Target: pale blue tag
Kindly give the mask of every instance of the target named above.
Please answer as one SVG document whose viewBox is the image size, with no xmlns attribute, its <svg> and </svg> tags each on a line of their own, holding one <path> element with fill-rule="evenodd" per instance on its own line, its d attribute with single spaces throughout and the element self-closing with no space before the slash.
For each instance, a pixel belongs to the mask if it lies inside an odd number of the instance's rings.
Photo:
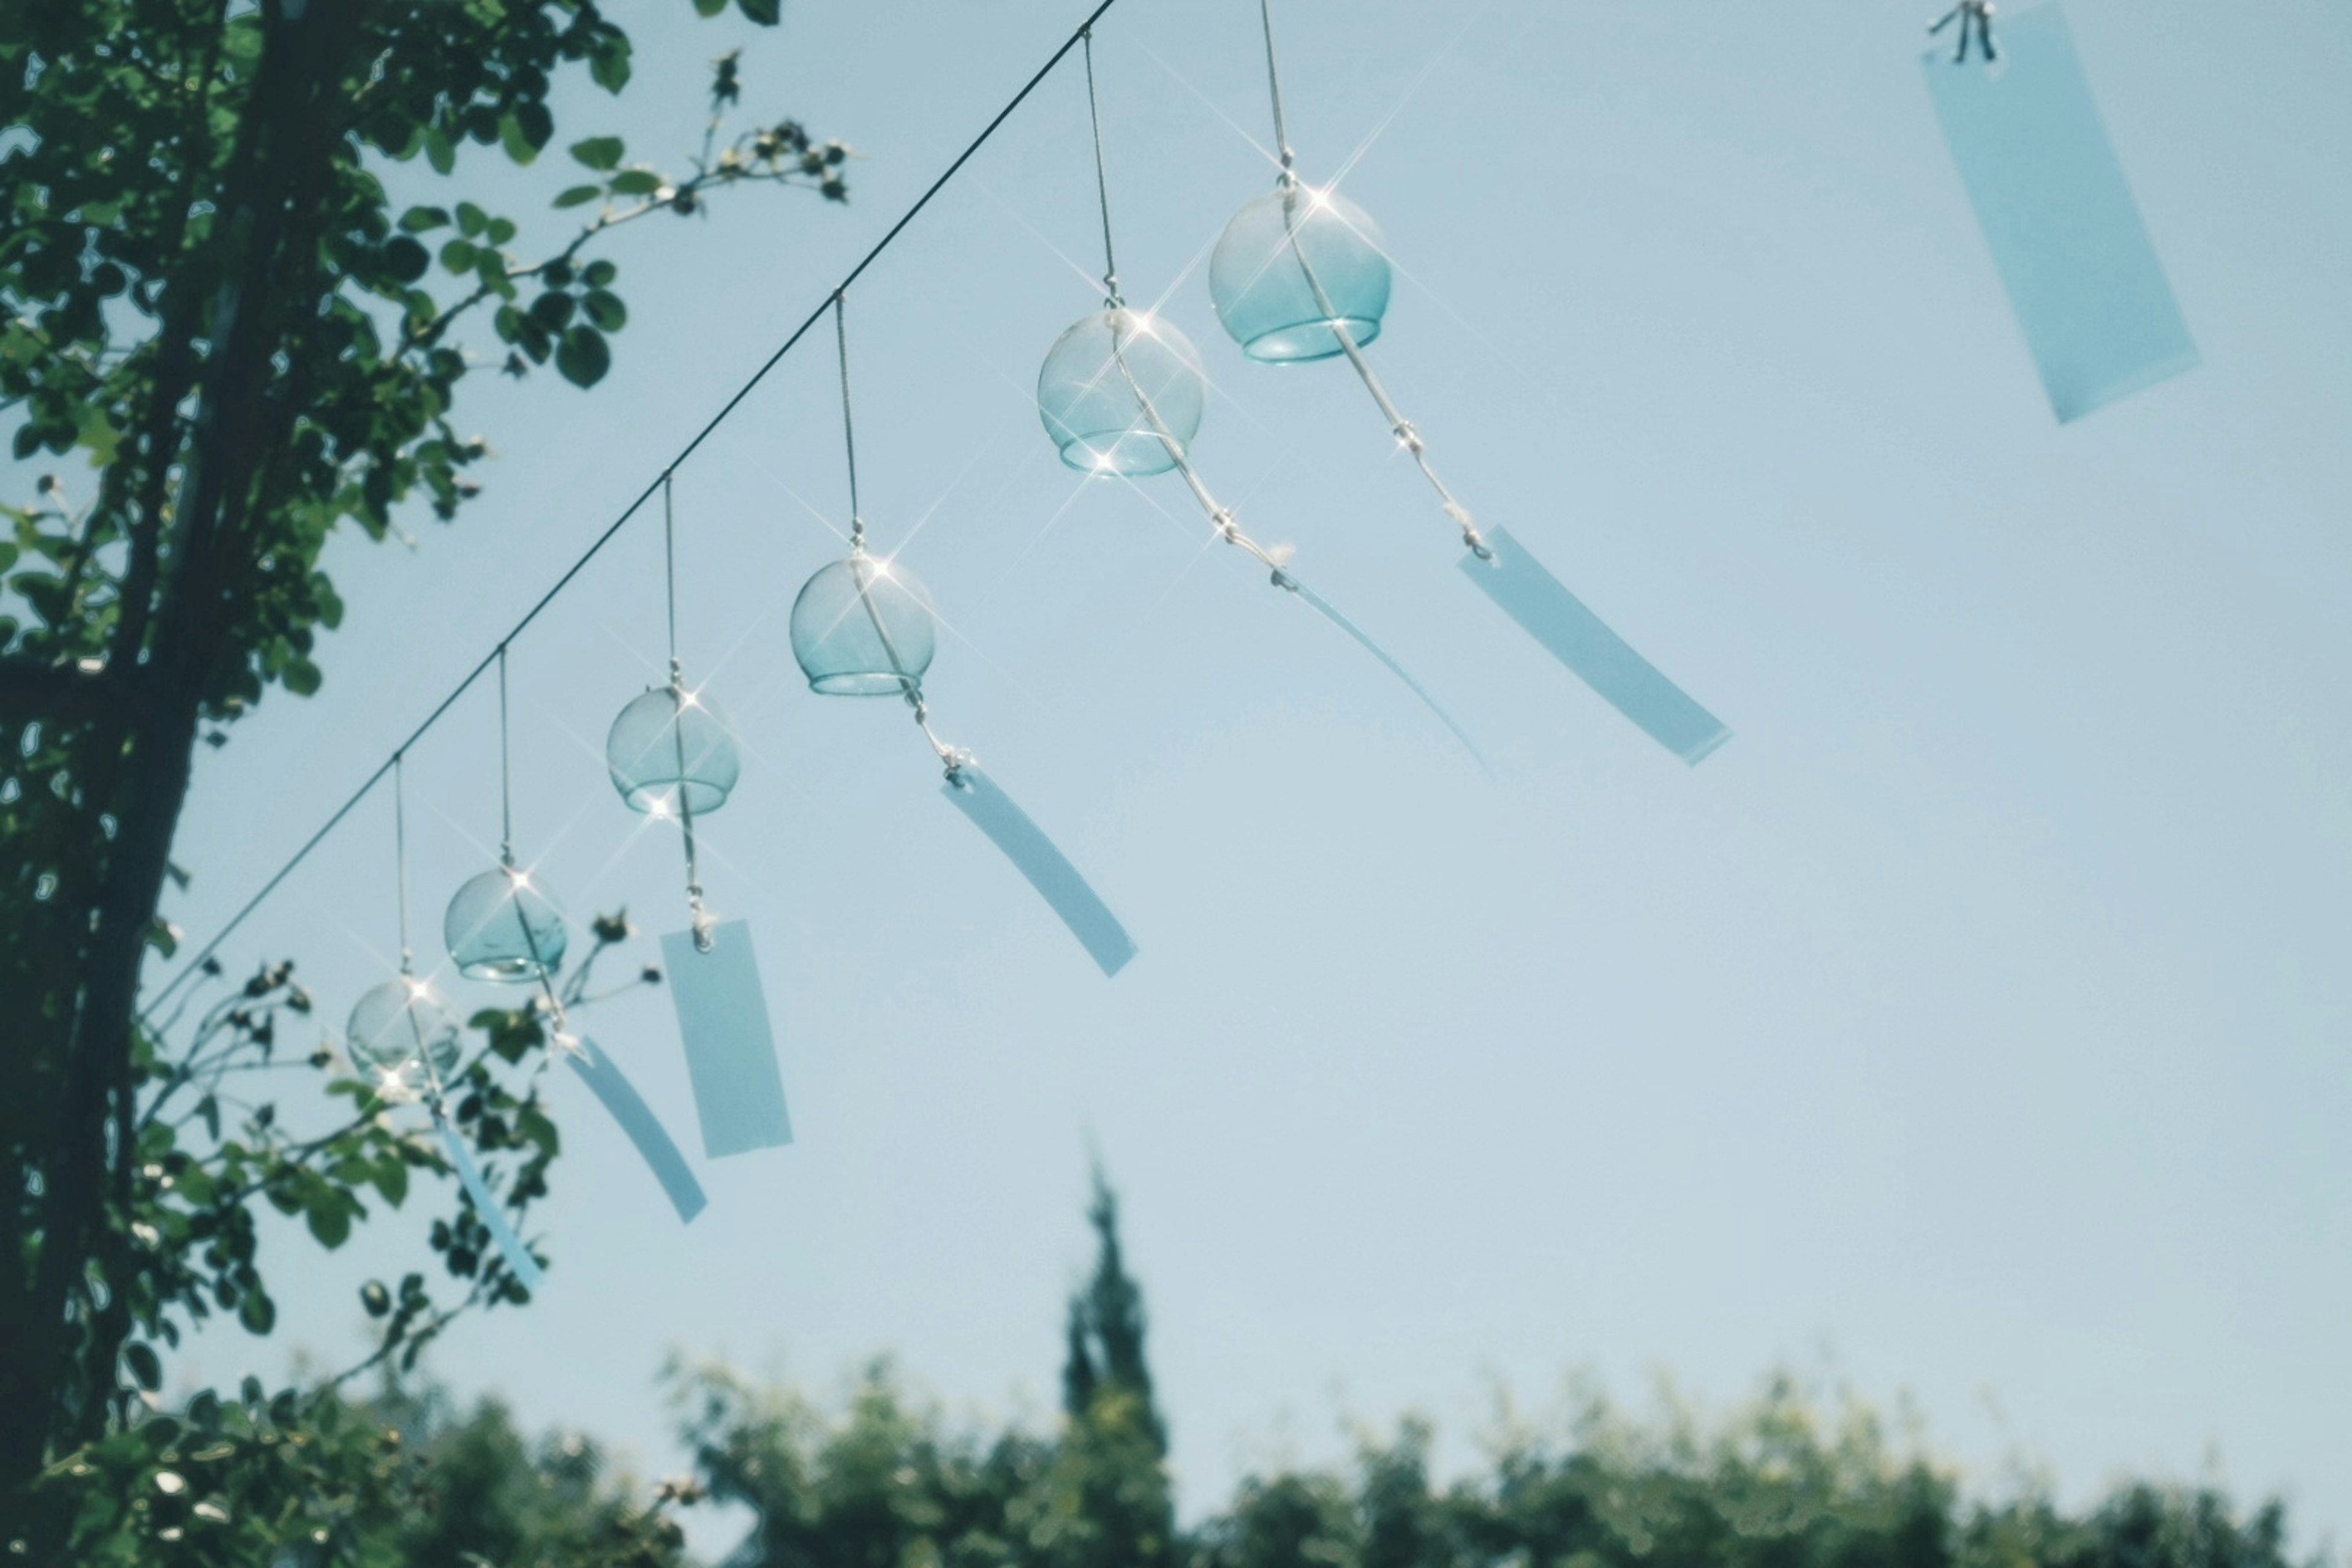
<svg viewBox="0 0 2352 1568">
<path fill-rule="evenodd" d="M 964 762 L 942 791 L 1010 858 L 1087 950 L 1106 975 L 1115 975 L 1136 953 L 1137 947 L 1117 918 L 1070 862 L 1036 825 L 973 763 Z"/>
<path fill-rule="evenodd" d="M 499 1203 L 488 1190 L 480 1173 L 466 1150 L 464 1141 L 446 1120 L 436 1117 L 436 1125 L 459 1179 L 493 1242 L 504 1258 L 509 1271 L 534 1293 L 543 1285 L 543 1272 L 511 1227 Z"/>
<path fill-rule="evenodd" d="M 1483 531 L 1493 560 L 1466 554 L 1459 563 L 1461 570 L 1558 659 L 1634 723 L 1688 763 L 1695 766 L 1730 738 L 1730 731 L 1633 649 L 1501 528 Z"/>
<path fill-rule="evenodd" d="M 1922 60 L 1938 120 L 2057 418 L 2063 423 L 2196 365 L 2200 362 L 2101 119 L 2061 8 L 2054 2 L 1996 22 L 1997 61 L 1957 63 L 1940 48 Z"/>
<path fill-rule="evenodd" d="M 699 951 L 690 931 L 665 934 L 661 944 L 708 1155 L 716 1158 L 790 1143 L 793 1138 L 767 1011 L 746 921 L 732 920 L 711 928 L 712 950 Z"/>
<path fill-rule="evenodd" d="M 583 1037 L 578 1041 L 578 1052 L 566 1055 L 570 1064 L 627 1135 L 664 1188 L 682 1222 L 690 1223 L 707 1205 L 707 1197 L 668 1132 L 624 1073 L 593 1041 Z"/>
<path fill-rule="evenodd" d="M 1404 668 L 1334 605 L 1285 571 L 1277 576 L 1278 584 L 1287 587 L 1378 659 L 1422 700 L 1490 774 L 1494 772 L 1482 752 L 1458 723 Z"/>
</svg>

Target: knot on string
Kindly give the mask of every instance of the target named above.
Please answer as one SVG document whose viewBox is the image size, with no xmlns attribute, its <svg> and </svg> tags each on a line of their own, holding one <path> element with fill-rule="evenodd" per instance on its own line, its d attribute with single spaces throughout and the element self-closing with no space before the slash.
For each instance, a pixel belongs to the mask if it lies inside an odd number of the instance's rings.
<svg viewBox="0 0 2352 1568">
<path fill-rule="evenodd" d="M 697 952 L 708 954 L 715 949 L 715 939 L 712 933 L 715 922 L 704 908 L 702 890 L 698 883 L 689 883 L 688 889 L 693 941 Z"/>
<path fill-rule="evenodd" d="M 1464 542 L 1475 557 L 1483 561 L 1491 562 L 1495 559 L 1494 552 L 1485 542 L 1467 509 L 1451 499 L 1442 502 L 1442 508 L 1449 518 L 1460 527 Z"/>
<path fill-rule="evenodd" d="M 1958 26 L 1955 64 L 1967 62 L 1972 38 L 1981 48 L 1985 60 L 1990 64 L 2000 59 L 1992 33 L 1992 20 L 1998 10 L 1994 0 L 1957 0 L 1952 8 L 1929 26 L 1927 31 L 1932 37 L 1957 21 Z"/>
</svg>

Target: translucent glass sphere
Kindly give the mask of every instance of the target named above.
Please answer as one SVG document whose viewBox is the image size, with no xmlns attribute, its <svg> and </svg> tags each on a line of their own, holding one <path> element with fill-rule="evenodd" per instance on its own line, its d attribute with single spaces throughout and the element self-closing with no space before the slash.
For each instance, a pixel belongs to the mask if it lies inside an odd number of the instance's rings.
<svg viewBox="0 0 2352 1568">
<path fill-rule="evenodd" d="M 399 1073 L 429 1058 L 436 1074 L 445 1076 L 455 1069 L 461 1051 L 458 1026 L 438 1003 L 424 982 L 405 976 L 373 986 L 361 996 L 347 1024 L 347 1047 L 355 1064 L 364 1069 Z"/>
<path fill-rule="evenodd" d="M 790 613 L 790 637 L 794 656 L 814 690 L 826 695 L 893 696 L 903 694 L 909 680 L 919 685 L 936 651 L 936 630 L 928 594 L 909 574 L 894 563 L 855 549 L 849 557 L 823 568 L 803 585 Z"/>
<path fill-rule="evenodd" d="M 685 807 L 698 816 L 723 805 L 740 776 L 740 755 L 731 725 L 717 705 L 697 694 L 660 686 L 634 699 L 618 715 L 607 736 L 606 753 L 610 778 L 626 804 L 635 811 L 676 814 L 682 797 Z"/>
<path fill-rule="evenodd" d="M 520 984 L 530 984 L 558 972 L 567 942 L 565 923 L 556 903 L 520 869 L 500 866 L 472 878 L 460 888 L 445 914 L 444 935 L 449 952 L 467 978 Z"/>
<path fill-rule="evenodd" d="M 1391 270 L 1381 233 L 1367 213 L 1343 196 L 1302 184 L 1286 191 L 1278 189 L 1249 203 L 1230 221 L 1213 250 L 1210 268 L 1210 293 L 1220 322 L 1251 359 L 1291 363 L 1324 358 L 1343 352 L 1329 322 L 1339 320 L 1360 347 L 1377 338 L 1391 293 Z M 1327 310 L 1308 281 L 1307 266 L 1329 302 Z"/>
<path fill-rule="evenodd" d="M 1067 329 L 1054 344 L 1040 373 L 1037 395 L 1043 423 L 1067 467 L 1094 473 L 1139 476 L 1167 472 L 1177 462 L 1159 431 L 1163 426 L 1180 452 L 1189 447 L 1200 426 L 1205 405 L 1205 379 L 1194 347 L 1171 323 L 1155 316 L 1120 307 L 1087 316 Z"/>
</svg>

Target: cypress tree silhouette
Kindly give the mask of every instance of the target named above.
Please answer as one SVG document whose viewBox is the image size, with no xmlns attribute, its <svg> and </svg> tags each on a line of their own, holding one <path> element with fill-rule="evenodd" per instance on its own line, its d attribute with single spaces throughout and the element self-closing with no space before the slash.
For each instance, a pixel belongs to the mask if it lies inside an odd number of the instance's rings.
<svg viewBox="0 0 2352 1568">
<path fill-rule="evenodd" d="M 1053 1568 L 1158 1568 L 1175 1560 L 1176 1541 L 1171 1495 L 1165 1463 L 1168 1445 L 1165 1425 L 1156 1407 L 1145 1347 L 1147 1321 L 1140 1289 L 1127 1272 L 1120 1241 L 1117 1196 L 1097 1163 L 1088 1216 L 1097 1237 L 1097 1255 L 1093 1273 L 1070 1297 L 1066 1322 L 1066 1357 L 1063 1377 L 1066 1428 L 1055 1465 Z"/>
</svg>

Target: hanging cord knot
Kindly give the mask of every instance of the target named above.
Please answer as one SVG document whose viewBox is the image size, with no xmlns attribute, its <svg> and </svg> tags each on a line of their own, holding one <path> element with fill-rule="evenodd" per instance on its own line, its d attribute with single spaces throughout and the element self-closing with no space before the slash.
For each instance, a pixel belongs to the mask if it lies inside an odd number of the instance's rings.
<svg viewBox="0 0 2352 1568">
<path fill-rule="evenodd" d="M 1465 545 L 1481 561 L 1492 562 L 1495 558 L 1494 552 L 1485 542 L 1469 511 L 1457 501 L 1449 499 L 1441 504 L 1448 518 L 1460 527 Z"/>
<path fill-rule="evenodd" d="M 1967 62 L 1971 38 L 1979 44 L 1988 63 L 1997 61 L 1999 57 L 1992 32 L 1992 21 L 1998 9 L 1993 0 L 1958 0 L 1954 6 L 1927 27 L 1930 37 L 1940 33 L 1956 21 L 1959 24 L 1954 63 L 1958 64 Z"/>
</svg>

